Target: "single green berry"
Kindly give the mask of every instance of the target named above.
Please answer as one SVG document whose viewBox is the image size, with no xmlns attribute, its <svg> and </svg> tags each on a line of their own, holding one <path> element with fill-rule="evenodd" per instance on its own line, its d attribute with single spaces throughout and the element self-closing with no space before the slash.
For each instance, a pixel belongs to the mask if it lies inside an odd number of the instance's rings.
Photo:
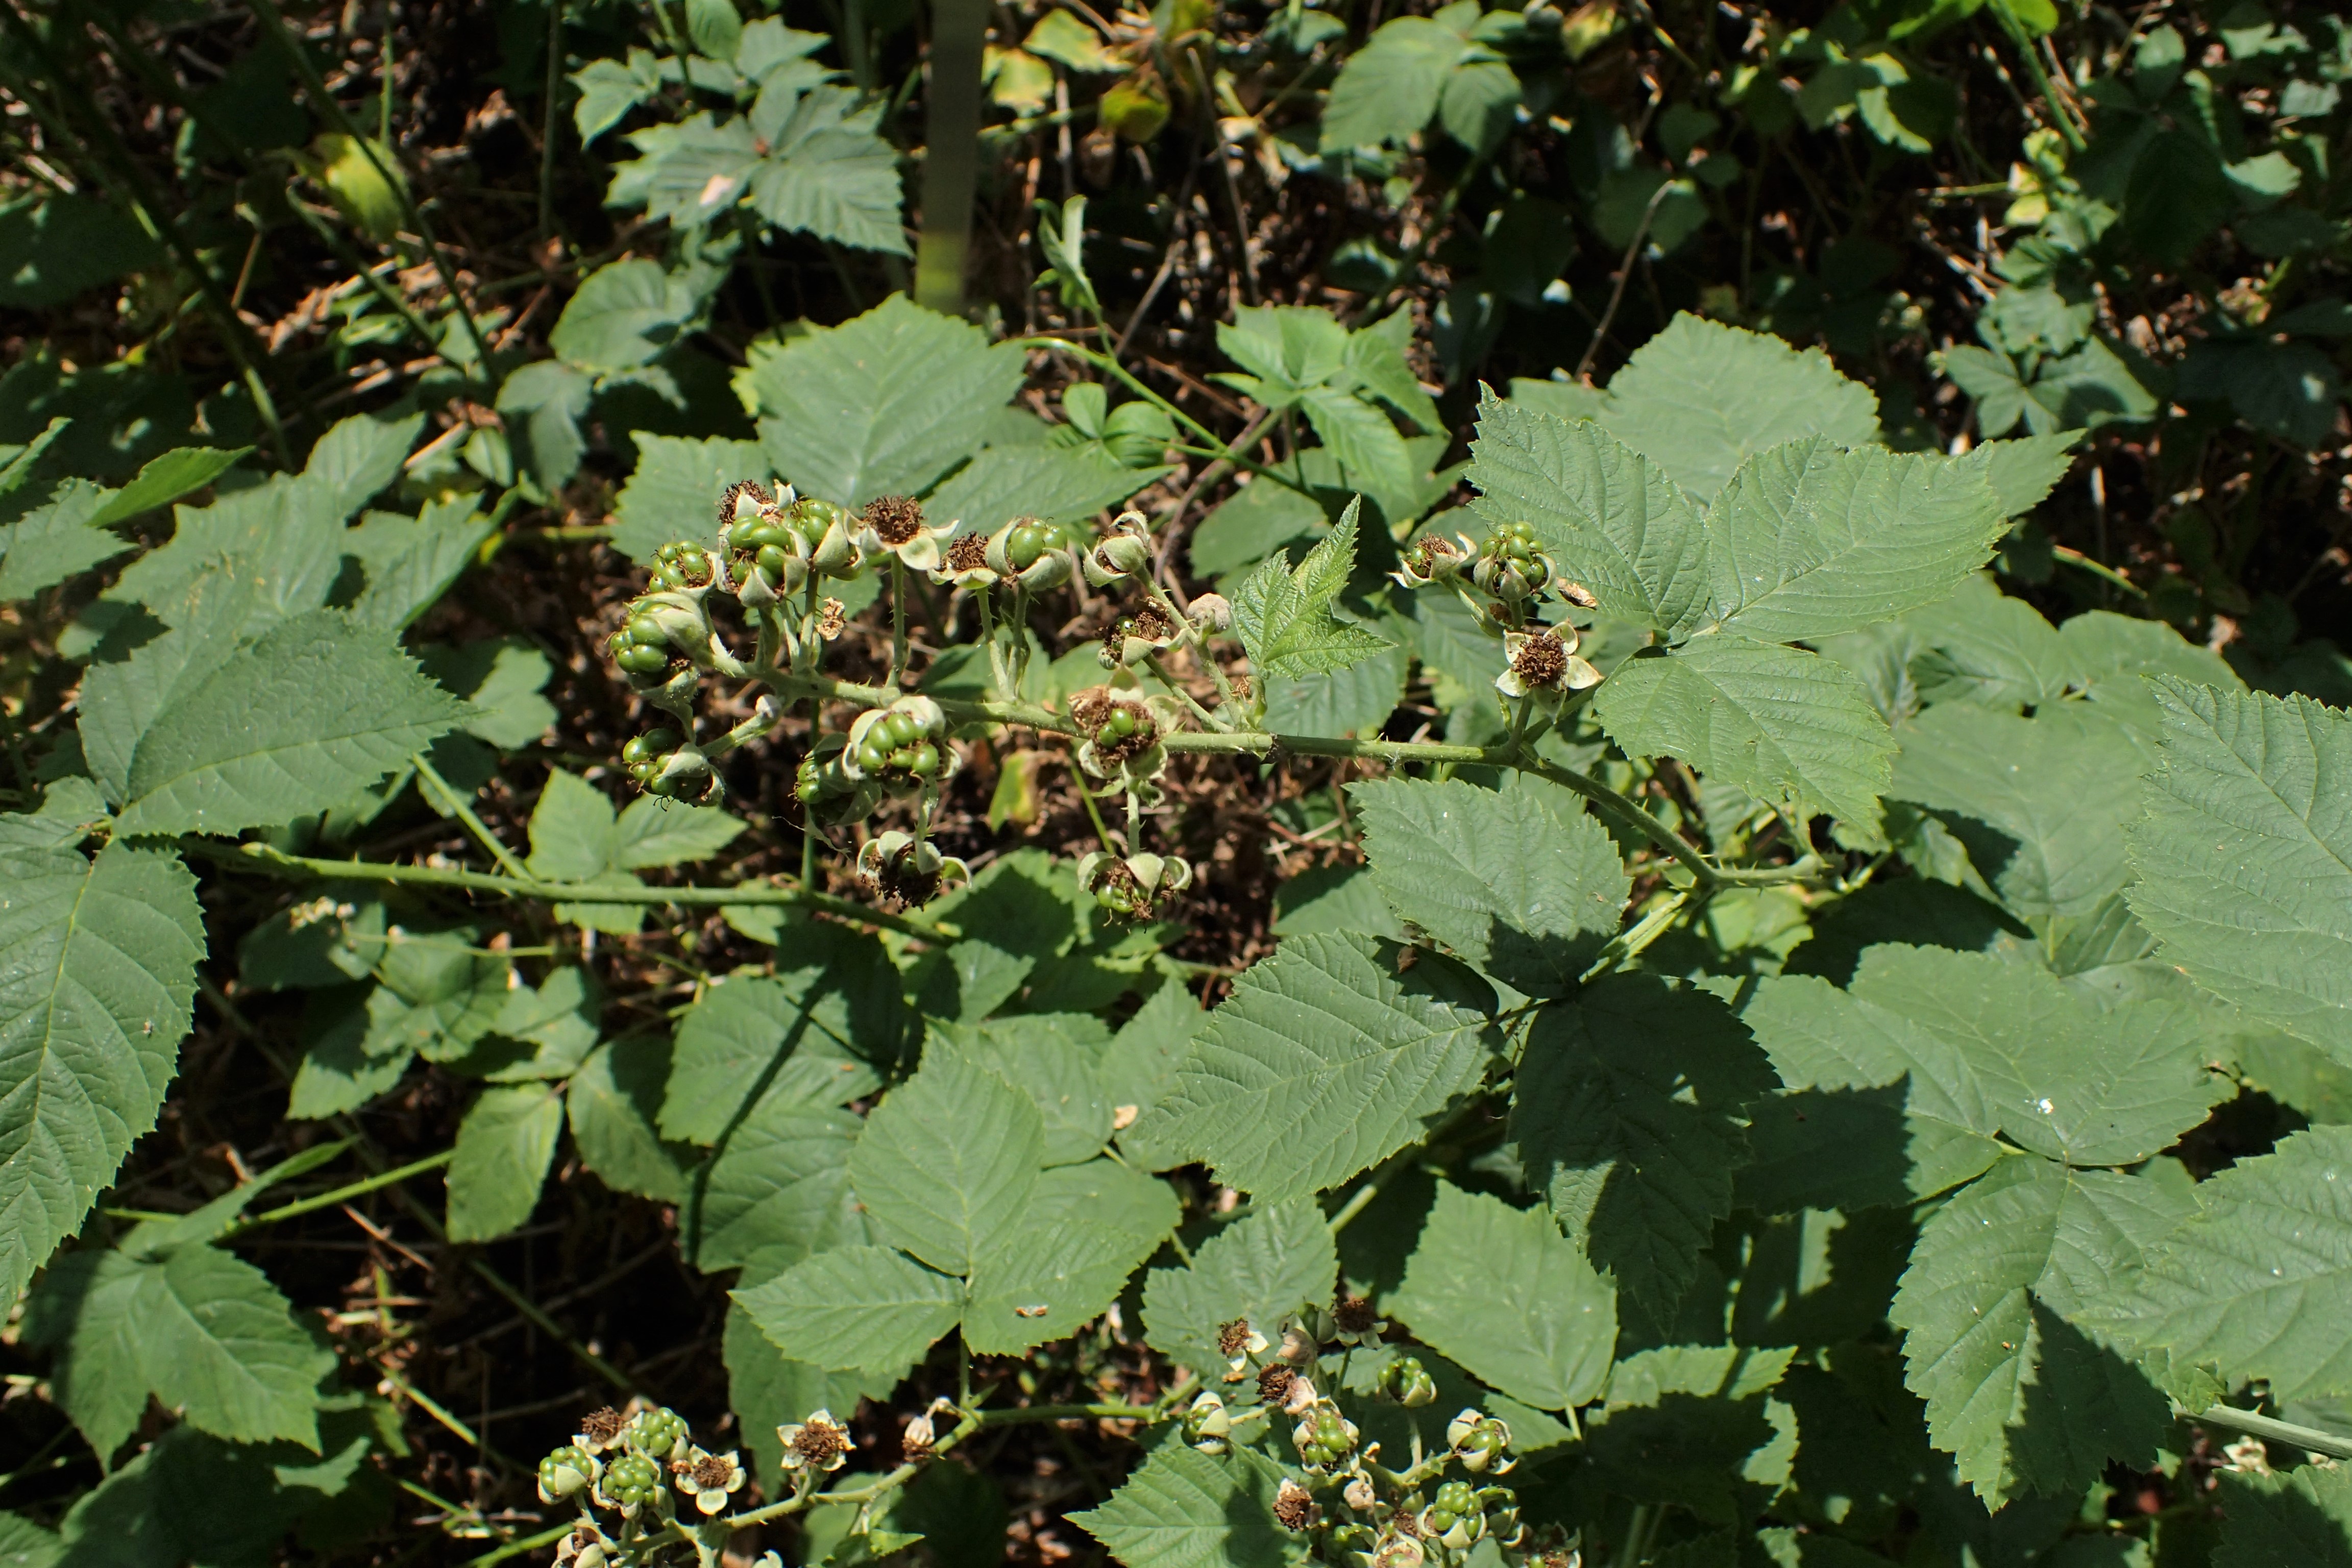
<svg viewBox="0 0 2352 1568">
<path fill-rule="evenodd" d="M 630 641 L 638 646 L 657 647 L 665 645 L 667 639 L 657 621 L 649 616 L 634 616 L 628 622 L 626 629 Z"/>
<path fill-rule="evenodd" d="M 918 739 L 920 733 L 920 727 L 913 714 L 904 711 L 888 713 L 878 727 L 887 732 L 890 742 L 895 747 L 905 747 Z"/>
<path fill-rule="evenodd" d="M 1036 526 L 1024 524 L 1014 528 L 1006 542 L 1006 556 L 1016 571 L 1025 571 L 1035 564 L 1045 552 L 1047 545 L 1044 531 Z"/>
<path fill-rule="evenodd" d="M 1438 1489 L 1432 1507 L 1445 1510 L 1458 1518 L 1478 1510 L 1475 1490 L 1465 1482 L 1454 1480 L 1444 1483 Z"/>
<path fill-rule="evenodd" d="M 904 772 L 910 770 L 914 758 L 914 752 L 911 747 L 902 745 L 895 748 L 888 752 L 886 761 L 886 766 L 890 770 Z"/>
<path fill-rule="evenodd" d="M 868 774 L 880 772 L 887 765 L 888 752 L 869 739 L 859 746 L 857 759 L 860 770 Z"/>
<path fill-rule="evenodd" d="M 940 765 L 940 756 L 936 747 L 928 741 L 912 747 L 910 759 L 907 765 L 907 771 L 918 778 L 928 778 L 938 773 Z"/>
</svg>

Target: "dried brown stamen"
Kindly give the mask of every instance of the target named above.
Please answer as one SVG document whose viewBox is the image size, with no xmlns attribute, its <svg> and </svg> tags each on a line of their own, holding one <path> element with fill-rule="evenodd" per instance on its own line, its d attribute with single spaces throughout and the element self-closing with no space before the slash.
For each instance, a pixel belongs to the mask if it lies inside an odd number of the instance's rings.
<svg viewBox="0 0 2352 1568">
<path fill-rule="evenodd" d="M 987 542 L 977 534 L 964 533 L 956 536 L 949 542 L 945 552 L 945 563 L 950 572 L 959 573 L 980 570 L 986 565 Z"/>
<path fill-rule="evenodd" d="M 1216 1342 L 1219 1353 L 1229 1358 L 1243 1353 L 1247 1344 L 1251 1331 L 1249 1321 L 1244 1317 L 1220 1324 Z"/>
<path fill-rule="evenodd" d="M 1374 1328 L 1378 1321 L 1372 1303 L 1366 1298 L 1344 1295 L 1336 1300 L 1332 1309 L 1332 1321 L 1341 1331 L 1353 1334 L 1368 1332 Z"/>
<path fill-rule="evenodd" d="M 1261 1400 L 1269 1405 L 1282 1405 L 1287 1399 L 1298 1375 L 1293 1368 L 1276 1362 L 1261 1368 L 1257 1377 L 1257 1386 Z"/>
<path fill-rule="evenodd" d="M 740 497 L 748 496 L 763 509 L 772 504 L 772 499 L 761 485 L 754 481 L 745 480 L 728 487 L 721 496 L 718 509 L 718 522 L 722 529 L 735 521 L 737 502 Z"/>
<path fill-rule="evenodd" d="M 1562 640 L 1553 633 L 1542 632 L 1528 637 L 1512 660 L 1511 669 L 1526 687 L 1549 689 L 1558 685 L 1567 671 L 1568 650 Z"/>
<path fill-rule="evenodd" d="M 871 500 L 863 510 L 862 519 L 886 546 L 901 546 L 914 539 L 923 525 L 923 511 L 919 502 L 902 496 L 883 496 Z"/>
<path fill-rule="evenodd" d="M 583 1418 L 580 1426 L 581 1435 L 597 1444 L 608 1444 L 617 1437 L 625 1424 L 625 1419 L 618 1411 L 608 1405 L 593 1412 Z"/>
<path fill-rule="evenodd" d="M 724 1489 L 733 1472 L 727 1461 L 717 1456 L 707 1455 L 692 1467 L 689 1479 L 698 1490 Z"/>
<path fill-rule="evenodd" d="M 1175 637 L 1181 628 L 1157 602 L 1147 602 L 1127 619 L 1127 634 L 1151 642 L 1161 642 Z"/>
<path fill-rule="evenodd" d="M 808 1464 L 819 1466 L 848 1452 L 849 1445 L 844 1429 L 828 1422 L 812 1421 L 803 1425 L 792 1440 L 793 1449 Z"/>
</svg>

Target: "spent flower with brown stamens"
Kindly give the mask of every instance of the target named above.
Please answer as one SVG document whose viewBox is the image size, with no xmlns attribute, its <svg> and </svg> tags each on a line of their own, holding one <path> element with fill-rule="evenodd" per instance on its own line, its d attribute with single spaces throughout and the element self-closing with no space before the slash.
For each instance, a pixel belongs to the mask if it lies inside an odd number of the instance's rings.
<svg viewBox="0 0 2352 1568">
<path fill-rule="evenodd" d="M 837 1470 L 846 1462 L 851 1447 L 846 1428 L 833 1418 L 828 1410 L 819 1409 L 801 1423 L 778 1426 L 778 1436 L 783 1450 L 782 1463 L 788 1469 Z"/>
<path fill-rule="evenodd" d="M 868 554 L 883 552 L 894 555 L 909 571 L 934 572 L 940 564 L 940 541 L 953 534 L 958 524 L 952 521 L 934 527 L 926 525 L 920 503 L 902 496 L 884 496 L 868 502 L 861 512 L 855 542 L 858 550 Z"/>
<path fill-rule="evenodd" d="M 617 1443 L 627 1424 L 626 1420 L 618 1410 L 607 1405 L 592 1412 L 582 1418 L 577 1439 L 579 1446 L 592 1453 L 601 1452 Z"/>
</svg>

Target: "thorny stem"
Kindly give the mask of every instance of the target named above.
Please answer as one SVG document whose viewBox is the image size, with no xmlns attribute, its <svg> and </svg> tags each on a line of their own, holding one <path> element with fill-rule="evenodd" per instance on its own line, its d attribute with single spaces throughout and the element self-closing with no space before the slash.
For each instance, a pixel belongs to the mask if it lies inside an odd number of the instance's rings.
<svg viewBox="0 0 2352 1568">
<path fill-rule="evenodd" d="M 638 887 L 568 884 L 446 868 L 291 856 L 256 842 L 231 847 L 192 836 L 180 841 L 183 849 L 225 866 L 338 879 L 436 886 L 569 903 L 673 904 L 684 907 L 799 905 L 930 941 L 954 940 L 961 931 L 950 924 L 889 912 L 798 887 L 766 884 L 727 887 Z"/>
</svg>

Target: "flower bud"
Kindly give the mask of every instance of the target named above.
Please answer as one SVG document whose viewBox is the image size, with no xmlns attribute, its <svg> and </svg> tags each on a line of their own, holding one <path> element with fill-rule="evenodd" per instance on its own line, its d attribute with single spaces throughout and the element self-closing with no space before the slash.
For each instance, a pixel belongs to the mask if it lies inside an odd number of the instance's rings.
<svg viewBox="0 0 2352 1568">
<path fill-rule="evenodd" d="M 1380 1390 L 1407 1408 L 1419 1408 L 1433 1403 L 1438 1394 L 1434 1381 L 1418 1358 L 1408 1355 L 1400 1357 L 1381 1371 L 1379 1381 Z"/>
<path fill-rule="evenodd" d="M 1227 1450 L 1232 1420 L 1221 1397 L 1214 1393 L 1203 1392 L 1188 1407 L 1183 1419 L 1183 1430 L 1186 1440 L 1203 1452 L 1220 1455 Z"/>
<path fill-rule="evenodd" d="M 1088 584 L 1099 588 L 1148 568 L 1153 556 L 1149 539 L 1131 532 L 1121 531 L 1109 534 L 1087 550 L 1081 560 Z"/>
<path fill-rule="evenodd" d="M 1187 617 L 1194 628 L 1204 635 L 1220 634 L 1229 631 L 1233 624 L 1233 609 L 1229 601 L 1219 594 L 1208 593 L 1195 596 L 1187 607 Z"/>
<path fill-rule="evenodd" d="M 1358 1475 L 1348 1481 L 1342 1491 L 1342 1499 L 1348 1507 L 1359 1512 L 1370 1512 L 1378 1505 L 1378 1498 L 1371 1482 L 1365 1477 Z"/>
</svg>

